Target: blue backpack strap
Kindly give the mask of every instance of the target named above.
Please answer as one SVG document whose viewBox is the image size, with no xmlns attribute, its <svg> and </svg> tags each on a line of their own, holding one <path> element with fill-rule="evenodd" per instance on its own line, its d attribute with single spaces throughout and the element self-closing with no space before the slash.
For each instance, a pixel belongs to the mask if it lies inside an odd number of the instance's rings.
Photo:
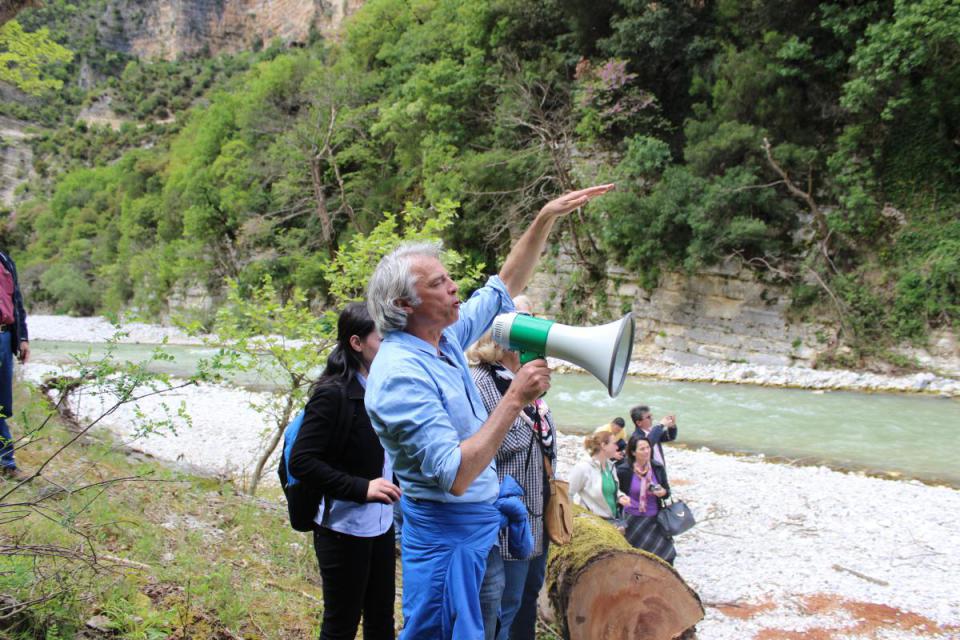
<svg viewBox="0 0 960 640">
<path fill-rule="evenodd" d="M 350 404 L 347 395 L 347 385 L 340 385 L 340 402 L 335 435 L 333 441 L 332 451 L 335 457 L 339 457 L 345 448 L 349 428 L 352 424 L 352 416 L 348 415 Z M 291 473 L 289 467 L 289 460 L 305 416 L 305 409 L 300 411 L 284 429 L 284 443 L 282 455 L 285 469 L 287 486 L 294 486 L 300 482 Z"/>
<path fill-rule="evenodd" d="M 301 410 L 285 428 L 284 435 L 283 453 L 282 454 L 287 486 L 294 486 L 300 482 L 291 474 L 289 467 L 289 462 L 293 447 L 303 422 L 305 411 Z"/>
</svg>

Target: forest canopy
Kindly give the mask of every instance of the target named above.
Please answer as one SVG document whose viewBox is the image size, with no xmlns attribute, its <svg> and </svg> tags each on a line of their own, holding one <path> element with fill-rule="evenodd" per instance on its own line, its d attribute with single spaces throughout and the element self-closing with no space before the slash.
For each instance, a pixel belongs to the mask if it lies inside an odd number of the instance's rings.
<svg viewBox="0 0 960 640">
<path fill-rule="evenodd" d="M 28 26 L 45 26 L 72 51 L 84 46 L 88 65 L 107 72 L 89 92 L 64 98 L 63 117 L 34 142 L 37 176 L 27 191 L 32 197 L 1 223 L 7 243 L 16 246 L 34 304 L 79 314 L 126 309 L 157 316 L 188 290 L 221 291 L 225 277 L 252 287 L 268 274 L 279 290 L 303 288 L 323 307 L 329 293 L 324 271 L 344 244 L 411 202 L 426 207 L 450 199 L 457 203 L 458 221 L 445 230 L 446 242 L 472 262 L 495 265 L 516 232 L 552 194 L 598 181 L 616 181 L 619 189 L 566 224 L 558 250 L 575 263 L 577 275 L 550 311 L 571 320 L 605 312 L 601 286 L 611 264 L 627 267 L 652 289 L 665 270 L 696 270 L 734 255 L 767 279 L 791 286 L 796 310 L 833 314 L 847 339 L 863 346 L 924 337 L 936 326 L 956 326 L 960 317 L 960 3 L 931 0 L 846 2 L 740 0 L 642 2 L 627 0 L 369 0 L 346 24 L 340 42 L 317 39 L 298 49 L 273 44 L 258 52 L 171 62 L 138 60 L 109 50 L 89 31 L 69 28 L 92 4 L 59 0 L 72 11 L 26 10 L 20 20 Z M 116 131 L 76 123 L 74 104 L 108 94 L 129 122 Z M 76 64 L 60 74 L 75 87 Z"/>
</svg>

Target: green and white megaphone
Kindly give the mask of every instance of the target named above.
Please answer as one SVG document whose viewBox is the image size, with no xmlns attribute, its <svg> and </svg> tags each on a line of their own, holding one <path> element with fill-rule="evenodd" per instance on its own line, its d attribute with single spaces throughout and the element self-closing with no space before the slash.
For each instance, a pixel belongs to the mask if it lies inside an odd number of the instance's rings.
<svg viewBox="0 0 960 640">
<path fill-rule="evenodd" d="M 549 356 L 566 361 L 584 368 L 605 385 L 611 398 L 616 397 L 620 393 L 626 377 L 632 352 L 635 327 L 633 316 L 629 313 L 619 320 L 605 325 L 590 327 L 574 327 L 523 314 L 510 313 L 497 316 L 494 320 L 491 331 L 493 340 L 502 347 L 519 352 L 522 363 Z"/>
</svg>

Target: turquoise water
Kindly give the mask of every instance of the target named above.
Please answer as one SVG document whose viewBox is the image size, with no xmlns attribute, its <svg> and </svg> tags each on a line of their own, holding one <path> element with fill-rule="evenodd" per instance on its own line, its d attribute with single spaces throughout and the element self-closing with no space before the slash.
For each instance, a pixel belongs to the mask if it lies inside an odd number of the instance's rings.
<svg viewBox="0 0 960 640">
<path fill-rule="evenodd" d="M 48 341 L 33 340 L 31 344 L 31 356 L 33 361 L 54 364 L 67 364 L 75 362 L 76 358 L 94 358 L 103 357 L 107 352 L 107 345 L 95 343 Z M 209 359 L 217 353 L 217 349 L 200 345 L 165 345 L 161 347 L 165 353 L 175 357 L 172 361 L 151 361 L 148 367 L 151 371 L 184 377 L 194 373 L 199 362 L 203 359 Z M 137 362 L 148 361 L 158 345 L 128 344 L 122 344 L 114 346 L 114 357 Z M 235 384 L 257 390 L 276 388 L 277 383 L 262 378 L 251 372 L 240 372 L 231 379 Z M 281 372 L 277 370 L 277 379 L 281 380 Z"/>
<path fill-rule="evenodd" d="M 586 374 L 554 374 L 553 387 L 546 397 L 561 430 L 568 432 L 587 432 L 619 415 L 629 420 L 629 407 L 639 403 L 650 405 L 656 417 L 669 413 L 676 415 L 680 431 L 679 441 L 689 446 L 705 446 L 716 450 L 758 453 L 832 465 L 902 473 L 927 480 L 960 484 L 960 401 L 908 394 L 872 394 L 853 392 L 818 392 L 743 385 L 677 382 L 630 376 L 618 398 L 610 399 L 600 383 Z M 213 355 L 215 350 L 200 346 L 168 346 L 163 348 L 177 360 L 152 364 L 156 370 L 182 376 L 190 374 L 199 359 Z M 33 341 L 33 358 L 40 362 L 69 362 L 69 354 L 90 350 L 95 357 L 104 353 L 104 346 L 79 343 Z M 119 345 L 117 355 L 133 360 L 149 358 L 153 345 Z M 245 373 L 235 383 L 260 389 L 273 387 L 270 382 Z"/>
<path fill-rule="evenodd" d="M 807 390 L 773 388 L 745 385 L 678 382 L 629 377 L 619 397 L 611 400 L 597 382 L 587 375 L 566 374 L 559 377 L 547 397 L 562 431 L 589 430 L 619 415 L 629 421 L 629 407 L 640 403 L 649 405 L 655 416 L 674 413 L 680 428 L 679 440 L 691 446 L 707 446 L 718 450 L 758 453 L 874 470 L 897 471 L 920 478 L 960 484 L 960 401 L 942 398 L 902 394 L 873 394 L 853 392 L 819 393 Z"/>
</svg>

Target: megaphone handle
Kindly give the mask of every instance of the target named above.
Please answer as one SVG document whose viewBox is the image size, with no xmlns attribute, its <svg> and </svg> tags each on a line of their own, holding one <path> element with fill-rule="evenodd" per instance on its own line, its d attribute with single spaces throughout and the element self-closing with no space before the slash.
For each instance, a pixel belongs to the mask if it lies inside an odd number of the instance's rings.
<svg viewBox="0 0 960 640">
<path fill-rule="evenodd" d="M 524 365 L 534 360 L 545 358 L 544 354 L 539 354 L 535 352 L 529 351 L 525 351 L 521 350 L 519 353 L 519 357 L 521 365 Z"/>
<path fill-rule="evenodd" d="M 545 355 L 530 351 L 522 351 L 522 349 L 519 353 L 519 357 L 521 366 L 526 364 L 532 361 L 537 359 L 541 359 L 545 358 Z M 545 396 L 547 392 L 545 392 L 539 397 L 541 398 Z"/>
</svg>

